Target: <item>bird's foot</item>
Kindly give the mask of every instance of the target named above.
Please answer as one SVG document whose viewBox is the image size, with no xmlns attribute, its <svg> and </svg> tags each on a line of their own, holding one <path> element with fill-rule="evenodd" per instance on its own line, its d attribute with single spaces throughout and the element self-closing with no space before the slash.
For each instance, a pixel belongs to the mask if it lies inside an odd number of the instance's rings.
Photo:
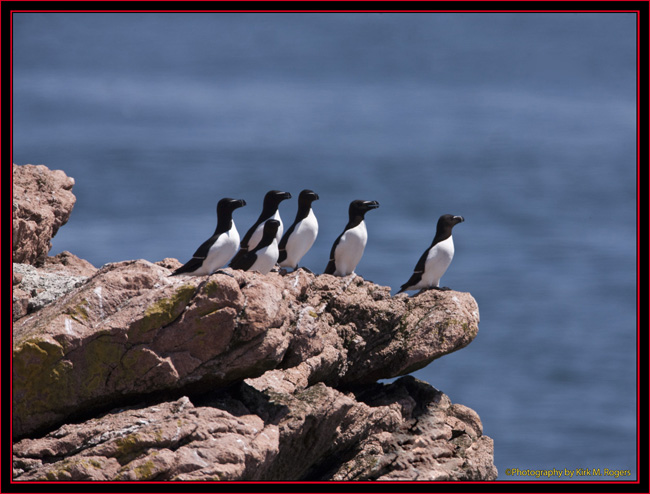
<svg viewBox="0 0 650 494">
<path fill-rule="evenodd" d="M 310 274 L 314 274 L 309 268 L 303 267 L 298 268 L 298 267 L 295 269 L 301 269 Z"/>
<path fill-rule="evenodd" d="M 234 275 L 231 273 L 227 272 L 222 269 L 218 269 L 212 274 L 221 274 L 226 275 L 232 278 L 234 278 Z"/>
<path fill-rule="evenodd" d="M 285 268 L 280 268 L 279 271 L 278 271 L 281 276 L 285 276 L 289 271 Z"/>
<path fill-rule="evenodd" d="M 433 287 L 433 289 L 440 291 L 449 291 L 452 289 L 448 287 Z"/>
</svg>

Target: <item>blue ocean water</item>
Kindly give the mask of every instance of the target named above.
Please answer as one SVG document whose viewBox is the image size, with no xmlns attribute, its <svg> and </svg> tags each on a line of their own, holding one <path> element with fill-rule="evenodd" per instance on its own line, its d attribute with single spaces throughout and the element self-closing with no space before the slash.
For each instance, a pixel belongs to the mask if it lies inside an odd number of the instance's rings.
<svg viewBox="0 0 650 494">
<path fill-rule="evenodd" d="M 347 221 L 347 206 L 352 199 L 378 200 L 382 206 L 367 215 L 369 242 L 357 274 L 397 291 L 433 237 L 437 218 L 443 213 L 461 214 L 467 220 L 454 229 L 456 256 L 442 283 L 476 297 L 481 315 L 479 336 L 467 347 L 414 374 L 480 414 L 486 434 L 494 439 L 499 480 L 536 480 L 528 475 L 506 475 L 506 470 L 589 469 L 630 470 L 628 480 L 636 477 L 636 203 L 636 17 L 632 14 L 577 13 L 285 14 L 167 13 L 13 14 L 13 163 L 44 164 L 74 177 L 77 202 L 69 222 L 55 236 L 51 256 L 66 249 L 96 265 L 140 257 L 153 261 L 173 256 L 184 262 L 215 228 L 215 204 L 222 197 L 244 198 L 249 205 L 234 214 L 242 235 L 258 216 L 265 191 L 314 189 L 322 199 L 313 205 L 320 222 L 319 239 L 301 263 L 319 273 L 326 267 L 330 246 Z M 295 198 L 280 207 L 286 224 L 295 217 Z"/>
</svg>

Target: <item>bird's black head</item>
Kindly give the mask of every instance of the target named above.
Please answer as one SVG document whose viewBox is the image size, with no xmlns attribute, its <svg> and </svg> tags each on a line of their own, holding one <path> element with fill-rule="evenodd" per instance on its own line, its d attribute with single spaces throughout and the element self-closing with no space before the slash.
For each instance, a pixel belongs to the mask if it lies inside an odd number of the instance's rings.
<svg viewBox="0 0 650 494">
<path fill-rule="evenodd" d="M 309 206 L 314 201 L 319 199 L 319 197 L 316 193 L 309 189 L 305 189 L 300 192 L 298 201 L 300 205 Z"/>
<path fill-rule="evenodd" d="M 437 243 L 450 237 L 452 233 L 452 228 L 457 224 L 464 221 L 464 218 L 461 216 L 456 216 L 449 214 L 445 214 L 440 217 L 437 224 L 436 233 L 433 243 Z"/>
<path fill-rule="evenodd" d="M 238 208 L 245 206 L 246 204 L 245 200 L 241 199 L 223 198 L 218 202 L 217 207 L 217 215 L 221 212 L 231 212 Z"/>
<path fill-rule="evenodd" d="M 280 223 L 278 220 L 270 219 L 265 222 L 263 232 L 263 238 L 272 238 L 276 236 Z"/>
<path fill-rule="evenodd" d="M 277 208 L 280 203 L 284 200 L 289 199 L 293 196 L 288 192 L 284 192 L 277 190 L 271 190 L 265 195 L 263 207 L 264 209 L 271 208 Z"/>
<path fill-rule="evenodd" d="M 379 207 L 379 203 L 376 201 L 353 200 L 350 204 L 349 209 L 349 213 L 350 219 L 357 217 L 364 217 L 365 213 L 370 210 L 375 209 Z"/>
<path fill-rule="evenodd" d="M 457 216 L 449 214 L 445 214 L 440 217 L 438 221 L 438 227 L 442 226 L 452 228 L 457 224 L 464 221 L 464 218 L 461 216 Z"/>
</svg>

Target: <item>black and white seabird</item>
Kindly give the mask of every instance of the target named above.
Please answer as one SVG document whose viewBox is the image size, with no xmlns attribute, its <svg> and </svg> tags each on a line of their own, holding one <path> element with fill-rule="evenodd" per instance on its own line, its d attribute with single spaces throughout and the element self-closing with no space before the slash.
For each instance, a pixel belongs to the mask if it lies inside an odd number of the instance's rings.
<svg viewBox="0 0 650 494">
<path fill-rule="evenodd" d="M 364 214 L 368 211 L 379 207 L 379 203 L 376 201 L 355 200 L 350 203 L 349 210 L 349 220 L 343 232 L 335 241 L 331 250 L 329 262 L 324 272 L 326 274 L 332 274 L 336 276 L 346 276 L 353 273 L 363 254 L 367 241 L 367 231 L 364 219 Z"/>
<path fill-rule="evenodd" d="M 439 283 L 441 278 L 448 268 L 454 256 L 454 245 L 452 235 L 452 228 L 457 224 L 464 221 L 464 217 L 445 214 L 440 217 L 438 221 L 435 236 L 431 245 L 422 255 L 416 265 L 412 276 L 406 283 L 402 285 L 398 293 L 410 290 L 426 289 L 430 288 L 442 290 L 449 290 L 448 287 L 439 288 Z"/>
<path fill-rule="evenodd" d="M 267 274 L 275 265 L 277 261 L 279 252 L 276 234 L 280 226 L 280 221 L 274 219 L 270 219 L 265 222 L 263 226 L 263 235 L 256 247 L 242 255 L 238 260 L 234 260 L 230 263 L 232 268 L 247 271 L 256 271 L 262 274 Z"/>
<path fill-rule="evenodd" d="M 215 233 L 197 249 L 191 260 L 173 272 L 172 276 L 182 274 L 196 276 L 208 275 L 225 265 L 232 256 L 236 253 L 240 243 L 240 237 L 232 217 L 232 213 L 236 209 L 246 205 L 246 201 L 239 199 L 224 198 L 219 201 L 216 209 L 218 221 Z"/>
<path fill-rule="evenodd" d="M 311 190 L 306 189 L 300 192 L 298 200 L 298 210 L 294 222 L 288 229 L 283 236 L 279 244 L 279 255 L 278 262 L 281 267 L 289 267 L 295 270 L 303 256 L 307 253 L 312 246 L 318 234 L 318 222 L 314 213 L 311 207 L 313 201 L 318 200 L 319 196 Z"/>
<path fill-rule="evenodd" d="M 278 209 L 279 204 L 284 200 L 292 198 L 290 192 L 284 192 L 276 190 L 271 190 L 265 195 L 263 203 L 263 208 L 261 213 L 257 220 L 244 236 L 241 242 L 239 250 L 229 265 L 234 268 L 233 263 L 240 260 L 247 252 L 255 248 L 262 238 L 264 226 L 267 220 L 271 219 L 278 220 L 279 224 L 277 235 L 278 244 L 283 234 L 283 224 Z"/>
</svg>

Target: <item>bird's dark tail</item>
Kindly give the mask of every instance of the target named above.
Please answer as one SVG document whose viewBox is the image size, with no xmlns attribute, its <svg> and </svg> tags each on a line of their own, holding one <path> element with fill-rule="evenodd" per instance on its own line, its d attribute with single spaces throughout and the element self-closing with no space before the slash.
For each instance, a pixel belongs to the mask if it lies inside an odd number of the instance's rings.
<svg viewBox="0 0 650 494">
<path fill-rule="evenodd" d="M 407 282 L 402 285 L 397 293 L 401 293 L 405 291 L 409 290 L 409 287 L 414 286 L 420 282 L 421 278 L 421 273 L 417 271 L 412 274 L 412 275 Z"/>
<path fill-rule="evenodd" d="M 193 258 L 182 266 L 175 270 L 170 276 L 174 276 L 186 273 L 190 273 L 201 267 L 203 259 L 201 258 L 197 258 L 193 257 Z"/>
<path fill-rule="evenodd" d="M 325 269 L 324 274 L 331 274 L 333 275 L 336 269 L 335 262 L 332 260 L 330 260 L 327 265 Z"/>
</svg>

